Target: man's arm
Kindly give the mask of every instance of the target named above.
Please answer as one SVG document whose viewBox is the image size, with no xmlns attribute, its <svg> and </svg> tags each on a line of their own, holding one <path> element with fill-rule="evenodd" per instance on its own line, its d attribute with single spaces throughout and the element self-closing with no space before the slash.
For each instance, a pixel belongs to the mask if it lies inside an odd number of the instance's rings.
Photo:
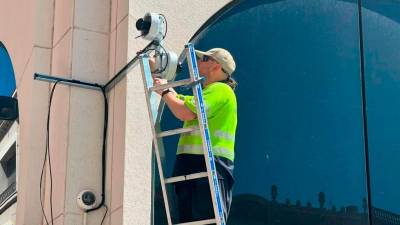
<svg viewBox="0 0 400 225">
<path fill-rule="evenodd" d="M 163 96 L 163 99 L 174 115 L 177 118 L 182 121 L 187 121 L 192 120 L 196 118 L 196 114 L 191 111 L 184 103 L 185 102 L 180 99 L 179 100 L 176 96 L 176 93 L 171 91 Z"/>
<path fill-rule="evenodd" d="M 196 118 L 196 114 L 191 111 L 188 107 L 184 105 L 184 101 L 181 100 L 176 97 L 176 93 L 171 87 L 170 89 L 171 91 L 163 96 L 163 99 L 174 115 L 175 117 L 182 121 L 187 121 L 192 120 Z M 153 78 L 154 82 L 154 86 L 164 84 L 168 82 L 164 79 L 157 78 Z M 152 72 L 155 68 L 155 59 L 154 57 L 150 57 L 149 62 L 151 70 Z M 161 95 L 163 91 L 164 90 L 160 90 L 156 92 Z"/>
<path fill-rule="evenodd" d="M 177 98 L 176 93 L 172 88 L 171 91 L 167 93 L 162 97 L 165 102 L 176 118 L 177 118 L 182 121 L 187 121 L 192 120 L 196 118 L 196 114 L 194 113 L 186 106 L 182 100 Z M 154 86 L 164 84 L 168 82 L 164 79 L 154 78 Z M 161 95 L 163 91 L 164 90 L 160 90 L 156 92 Z"/>
</svg>

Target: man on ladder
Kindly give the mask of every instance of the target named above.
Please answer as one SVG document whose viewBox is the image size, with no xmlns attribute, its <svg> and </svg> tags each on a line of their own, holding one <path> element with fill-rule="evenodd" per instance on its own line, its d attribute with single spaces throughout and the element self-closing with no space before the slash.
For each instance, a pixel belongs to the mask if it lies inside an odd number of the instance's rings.
<svg viewBox="0 0 400 225">
<path fill-rule="evenodd" d="M 234 71 L 236 66 L 233 57 L 227 50 L 220 48 L 215 48 L 204 52 L 196 50 L 196 54 L 199 72 L 205 79 L 203 86 L 203 94 L 211 139 L 212 149 L 215 159 L 219 182 L 221 197 L 223 201 L 225 218 L 227 219 L 232 199 L 234 150 L 235 134 L 237 123 L 237 105 L 234 90 L 237 84 L 231 76 Z M 181 182 L 175 184 L 175 191 L 177 195 L 180 223 L 212 218 L 214 215 L 209 184 L 207 178 L 192 180 Z M 174 170 L 174 176 L 186 175 L 206 171 L 206 165 L 204 159 L 204 154 L 201 137 L 199 131 L 189 133 L 181 134 L 178 145 L 177 154 Z M 184 127 L 188 127 L 198 125 L 196 110 L 196 106 L 193 96 L 186 96 L 178 94 L 171 88 L 157 91 L 162 97 L 165 102 L 176 118 L 184 121 Z M 166 80 L 158 78 L 154 78 L 154 86 L 166 84 Z M 154 68 L 154 59 L 150 59 L 150 66 Z"/>
</svg>

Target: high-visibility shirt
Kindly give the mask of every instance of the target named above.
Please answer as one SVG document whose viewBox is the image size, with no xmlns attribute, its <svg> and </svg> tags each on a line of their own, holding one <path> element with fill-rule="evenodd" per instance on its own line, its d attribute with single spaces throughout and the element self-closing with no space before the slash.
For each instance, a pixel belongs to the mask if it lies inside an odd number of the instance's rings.
<svg viewBox="0 0 400 225">
<path fill-rule="evenodd" d="M 224 157 L 234 162 L 234 151 L 235 135 L 237 123 L 237 106 L 236 97 L 231 87 L 224 83 L 219 82 L 215 82 L 203 89 L 203 96 L 204 104 L 207 116 L 213 154 L 220 157 Z M 198 131 L 182 134 L 179 140 L 177 150 L 177 154 L 195 154 L 199 155 L 204 153 L 202 146 L 202 141 L 199 129 Z M 193 112 L 197 114 L 195 101 L 193 96 L 177 95 L 177 98 L 183 100 L 185 105 Z M 190 127 L 194 126 L 198 127 L 198 120 L 195 119 L 190 121 L 185 121 L 183 127 Z"/>
</svg>

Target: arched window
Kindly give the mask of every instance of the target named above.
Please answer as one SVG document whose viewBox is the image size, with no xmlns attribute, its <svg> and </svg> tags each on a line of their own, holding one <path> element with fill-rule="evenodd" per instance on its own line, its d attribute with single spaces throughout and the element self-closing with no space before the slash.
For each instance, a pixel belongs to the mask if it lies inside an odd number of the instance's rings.
<svg viewBox="0 0 400 225">
<path fill-rule="evenodd" d="M 0 191 L 0 204 L 3 211 L 16 201 L 16 152 L 17 147 L 16 143 L 17 137 L 17 123 L 13 121 L 0 120 Z M 0 41 L 0 96 L 15 97 L 16 83 L 12 63 L 9 55 L 4 45 Z"/>
<path fill-rule="evenodd" d="M 16 83 L 12 63 L 9 55 L 4 45 L 0 41 L 0 96 L 12 96 L 15 91 L 16 87 Z"/>
<path fill-rule="evenodd" d="M 234 1 L 210 19 L 191 40 L 197 49 L 204 50 L 216 47 L 227 48 L 236 59 L 237 69 L 234 75 L 239 84 L 236 92 L 238 103 L 238 126 L 236 135 L 234 195 L 228 225 L 317 224 L 368 224 L 367 181 L 363 105 L 361 66 L 362 53 L 360 47 L 358 0 L 300 0 L 294 1 L 278 0 Z M 398 72 L 399 58 L 394 59 L 389 56 L 398 56 L 399 45 L 396 25 L 391 24 L 387 36 L 372 32 L 386 16 L 399 21 L 394 5 L 400 10 L 399 3 L 378 7 L 379 1 L 369 0 L 363 7 L 363 22 L 368 24 L 366 54 L 379 50 L 379 45 L 373 34 L 384 37 L 378 40 L 384 43 L 386 38 L 392 38 L 389 43 L 398 45 L 386 48 L 391 66 L 386 69 L 372 62 L 367 69 L 367 86 L 383 80 L 370 80 L 380 76 L 372 71 L 384 70 L 393 93 L 398 93 L 398 74 L 389 76 L 388 71 Z M 169 177 L 172 171 L 178 137 L 165 138 L 164 174 Z M 154 185 L 154 225 L 165 224 L 164 206 L 157 176 Z M 398 177 L 389 185 L 394 188 L 386 200 L 379 198 L 387 214 L 400 213 L 398 209 L 389 206 L 397 204 L 393 193 L 399 188 Z M 181 126 L 166 108 L 163 113 L 162 126 L 163 131 Z M 398 132 L 391 132 L 393 153 L 399 146 Z M 388 103 L 400 113 L 399 100 Z M 377 60 L 384 64 L 389 62 L 369 55 L 366 60 Z M 176 79 L 187 78 L 185 69 Z M 378 185 L 384 191 L 387 180 Z M 393 164 L 393 174 L 400 169 Z M 371 193 L 378 198 L 378 191 Z M 396 113 L 389 118 L 399 117 Z M 379 153 L 372 156 L 379 158 Z M 378 99 L 370 99 L 380 103 Z"/>
</svg>

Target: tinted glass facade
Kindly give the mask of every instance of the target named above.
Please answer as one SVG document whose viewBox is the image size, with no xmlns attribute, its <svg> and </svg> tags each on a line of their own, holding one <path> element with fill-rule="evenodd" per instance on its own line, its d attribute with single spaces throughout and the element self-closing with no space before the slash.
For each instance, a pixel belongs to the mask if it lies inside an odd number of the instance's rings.
<svg viewBox="0 0 400 225">
<path fill-rule="evenodd" d="M 11 96 L 14 92 L 16 88 L 16 84 L 15 80 L 14 73 L 10 57 L 4 45 L 0 42 L 0 96 Z"/>
<path fill-rule="evenodd" d="M 14 121 L 8 121 L 0 120 L 0 145 L 2 149 L 0 149 L 0 194 L 0 205 L 4 210 L 4 203 L 8 201 L 12 195 L 16 194 L 16 144 L 15 140 L 11 142 L 13 135 L 9 132 L 16 132 L 15 130 L 11 131 L 10 130 L 13 125 Z M 0 41 L 0 96 L 13 96 L 16 89 L 16 83 L 12 63 L 9 55 L 4 45 Z M 10 134 L 7 139 L 6 135 Z"/>
<path fill-rule="evenodd" d="M 386 1 L 366 0 L 362 2 L 365 8 L 363 12 L 363 32 L 365 52 L 364 56 L 365 62 L 365 78 L 366 86 L 367 114 L 369 153 L 371 172 L 371 200 L 374 211 L 374 224 L 390 224 L 385 222 L 385 217 L 395 224 L 400 224 L 400 176 L 398 171 L 400 170 L 400 136 L 398 130 L 400 126 L 400 103 L 398 99 L 400 93 L 400 1 Z"/>
<path fill-rule="evenodd" d="M 233 202 L 228 225 L 275 224 L 289 225 L 300 224 L 308 225 L 319 224 L 370 224 L 368 213 L 373 212 L 374 224 L 399 224 L 399 179 L 400 139 L 396 129 L 399 125 L 400 105 L 397 97 L 400 93 L 400 67 L 398 62 L 400 58 L 400 1 L 362 1 L 362 22 L 358 1 L 310 0 L 272 1 L 238 1 L 231 4 L 209 21 L 192 40 L 197 49 L 205 50 L 215 47 L 228 48 L 236 59 L 237 69 L 234 75 L 239 84 L 236 92 L 238 101 L 238 126 L 236 138 L 235 179 Z M 171 176 L 178 136 L 165 140 L 164 166 L 166 175 Z M 166 224 L 159 184 L 155 181 L 154 224 Z M 162 119 L 162 130 L 181 126 L 165 108 Z M 184 70 L 176 79 L 186 78 Z"/>
</svg>

